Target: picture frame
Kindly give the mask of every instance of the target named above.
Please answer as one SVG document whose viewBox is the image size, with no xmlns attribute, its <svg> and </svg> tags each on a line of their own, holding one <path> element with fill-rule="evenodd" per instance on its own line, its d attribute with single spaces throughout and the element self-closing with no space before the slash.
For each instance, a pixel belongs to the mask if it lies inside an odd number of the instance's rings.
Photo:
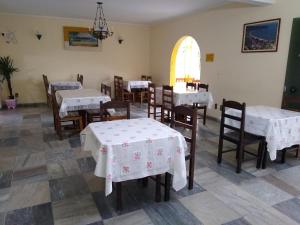
<svg viewBox="0 0 300 225">
<path fill-rule="evenodd" d="M 64 39 L 64 44 L 65 48 L 74 48 L 87 47 L 96 48 L 99 46 L 98 39 L 92 36 L 92 35 L 90 32 L 89 28 L 83 27 L 73 27 L 65 26 L 63 27 Z"/>
<path fill-rule="evenodd" d="M 267 52 L 277 52 L 278 50 L 279 36 L 280 30 L 281 20 L 282 19 L 278 18 L 277 19 L 273 19 L 244 24 L 243 34 L 242 49 L 242 53 L 246 53 Z"/>
</svg>

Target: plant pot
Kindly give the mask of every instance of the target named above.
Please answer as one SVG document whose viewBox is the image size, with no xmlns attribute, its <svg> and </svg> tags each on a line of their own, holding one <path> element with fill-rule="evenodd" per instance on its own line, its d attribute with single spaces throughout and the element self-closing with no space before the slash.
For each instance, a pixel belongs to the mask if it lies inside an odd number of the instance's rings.
<svg viewBox="0 0 300 225">
<path fill-rule="evenodd" d="M 5 103 L 8 109 L 15 109 L 17 105 L 17 100 L 15 99 L 7 99 L 6 98 Z"/>
</svg>

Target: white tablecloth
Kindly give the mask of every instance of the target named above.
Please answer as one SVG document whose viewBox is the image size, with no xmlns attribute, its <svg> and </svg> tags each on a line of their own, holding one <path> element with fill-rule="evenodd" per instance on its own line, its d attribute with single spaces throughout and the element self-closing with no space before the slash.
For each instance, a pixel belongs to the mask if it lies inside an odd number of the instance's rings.
<svg viewBox="0 0 300 225">
<path fill-rule="evenodd" d="M 118 182 L 160 174 L 167 172 L 173 174 L 173 186 L 175 190 L 181 190 L 186 184 L 186 175 L 185 152 L 187 145 L 184 138 L 180 133 L 157 121 L 149 118 L 141 118 L 139 119 L 123 120 L 93 123 L 89 124 L 81 133 L 81 142 L 83 150 L 88 151 L 92 151 L 93 156 L 96 161 L 96 167 L 94 174 L 97 176 L 106 178 L 106 188 L 105 192 L 108 196 L 112 191 L 112 182 Z"/>
<path fill-rule="evenodd" d="M 61 90 L 56 92 L 56 95 L 57 101 L 60 106 L 59 114 L 61 118 L 67 116 L 69 111 L 73 111 L 91 109 L 99 109 L 100 107 L 100 101 L 107 102 L 112 100 L 109 96 L 105 95 L 99 91 L 94 89 L 85 89 L 81 88 L 83 89 L 71 90 Z"/>
<path fill-rule="evenodd" d="M 282 109 L 265 106 L 252 106 L 246 107 L 245 128 L 247 132 L 265 137 L 267 144 L 267 149 L 269 153 L 271 160 L 275 160 L 277 150 L 281 150 L 285 148 L 290 147 L 297 144 L 300 144 L 300 113 Z M 225 121 L 228 125 L 239 126 L 239 123 L 229 119 Z M 230 109 L 225 112 L 232 115 L 239 116 L 238 111 Z"/>
<path fill-rule="evenodd" d="M 130 81 L 124 81 L 124 88 L 130 92 L 132 91 L 130 90 L 136 88 L 141 89 L 146 89 L 148 88 L 148 84 L 152 82 L 150 81 L 134 80 Z"/>
<path fill-rule="evenodd" d="M 82 87 L 81 83 L 77 81 L 56 81 L 49 83 L 48 92 L 50 95 L 51 93 L 51 88 L 52 86 L 56 87 L 60 90 L 66 90 L 77 89 L 81 89 Z"/>
<path fill-rule="evenodd" d="M 211 93 L 210 92 L 202 91 L 198 91 L 187 89 L 177 89 L 179 90 L 174 89 L 173 94 L 174 105 L 177 106 L 181 105 L 186 104 L 190 105 L 194 103 L 199 103 L 207 105 L 208 109 L 212 108 L 213 104 L 213 98 Z M 158 104 L 162 104 L 162 87 L 157 87 L 156 90 L 156 103 Z"/>
</svg>

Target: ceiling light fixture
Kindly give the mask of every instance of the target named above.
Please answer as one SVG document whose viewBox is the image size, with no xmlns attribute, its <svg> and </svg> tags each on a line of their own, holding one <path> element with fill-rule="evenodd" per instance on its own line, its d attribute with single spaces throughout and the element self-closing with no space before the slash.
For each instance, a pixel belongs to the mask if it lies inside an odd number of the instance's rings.
<svg viewBox="0 0 300 225">
<path fill-rule="evenodd" d="M 91 33 L 93 36 L 101 41 L 113 35 L 113 32 L 110 31 L 107 24 L 106 20 L 104 16 L 103 7 L 102 8 L 103 3 L 101 2 L 97 2 L 97 9 L 95 18 L 94 22 L 93 27 L 91 30 Z"/>
</svg>

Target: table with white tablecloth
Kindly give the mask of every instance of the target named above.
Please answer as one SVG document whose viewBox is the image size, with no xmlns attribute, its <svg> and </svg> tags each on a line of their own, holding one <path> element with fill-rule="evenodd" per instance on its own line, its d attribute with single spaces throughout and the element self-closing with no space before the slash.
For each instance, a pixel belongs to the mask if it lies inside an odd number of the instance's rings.
<svg viewBox="0 0 300 225">
<path fill-rule="evenodd" d="M 112 182 L 120 182 L 128 180 L 137 179 L 168 172 L 173 175 L 173 187 L 176 191 L 181 189 L 187 184 L 186 175 L 185 152 L 187 148 L 186 142 L 181 133 L 151 118 L 142 118 L 136 119 L 111 121 L 92 123 L 87 126 L 81 133 L 81 139 L 82 149 L 86 151 L 91 151 L 96 163 L 96 167 L 94 173 L 96 176 L 106 178 L 106 185 L 105 192 L 108 196 L 112 191 Z"/>
<path fill-rule="evenodd" d="M 151 84 L 151 81 L 137 80 L 132 80 L 130 81 L 124 81 L 124 89 L 125 89 L 130 92 L 131 92 L 131 89 L 147 89 L 149 84 L 150 82 Z"/>
<path fill-rule="evenodd" d="M 99 109 L 100 107 L 100 100 L 104 103 L 112 100 L 109 96 L 108 96 L 95 89 L 85 89 L 81 88 L 83 89 L 71 90 L 60 90 L 56 92 L 56 96 L 58 104 L 60 105 L 59 114 L 60 118 L 67 116 L 70 111 L 84 110 L 91 109 Z"/>
<path fill-rule="evenodd" d="M 54 89 L 59 90 L 67 90 L 80 89 L 82 88 L 82 84 L 80 82 L 76 81 L 52 81 L 54 82 L 50 82 L 49 85 L 48 89 L 48 93 L 51 94 L 51 89 L 53 85 Z"/>
<path fill-rule="evenodd" d="M 246 107 L 245 126 L 245 131 L 256 135 L 265 137 L 265 140 L 267 144 L 267 150 L 269 153 L 271 160 L 275 160 L 277 151 L 286 148 L 296 145 L 300 144 L 300 113 L 283 109 L 266 106 L 250 106 Z M 240 111 L 232 109 L 226 111 L 226 113 L 232 115 L 236 116 L 240 116 Z M 230 125 L 235 126 L 239 126 L 239 122 L 229 119 L 228 118 L 225 122 Z"/>
<path fill-rule="evenodd" d="M 173 97 L 174 105 L 177 106 L 182 105 L 186 105 L 184 104 L 190 105 L 194 103 L 198 103 L 206 105 L 209 109 L 212 108 L 213 104 L 213 98 L 211 92 L 204 91 L 200 91 L 188 89 L 183 88 L 185 89 L 174 89 L 173 92 Z M 157 87 L 156 90 L 156 103 L 158 104 L 162 104 L 162 87 Z"/>
</svg>

